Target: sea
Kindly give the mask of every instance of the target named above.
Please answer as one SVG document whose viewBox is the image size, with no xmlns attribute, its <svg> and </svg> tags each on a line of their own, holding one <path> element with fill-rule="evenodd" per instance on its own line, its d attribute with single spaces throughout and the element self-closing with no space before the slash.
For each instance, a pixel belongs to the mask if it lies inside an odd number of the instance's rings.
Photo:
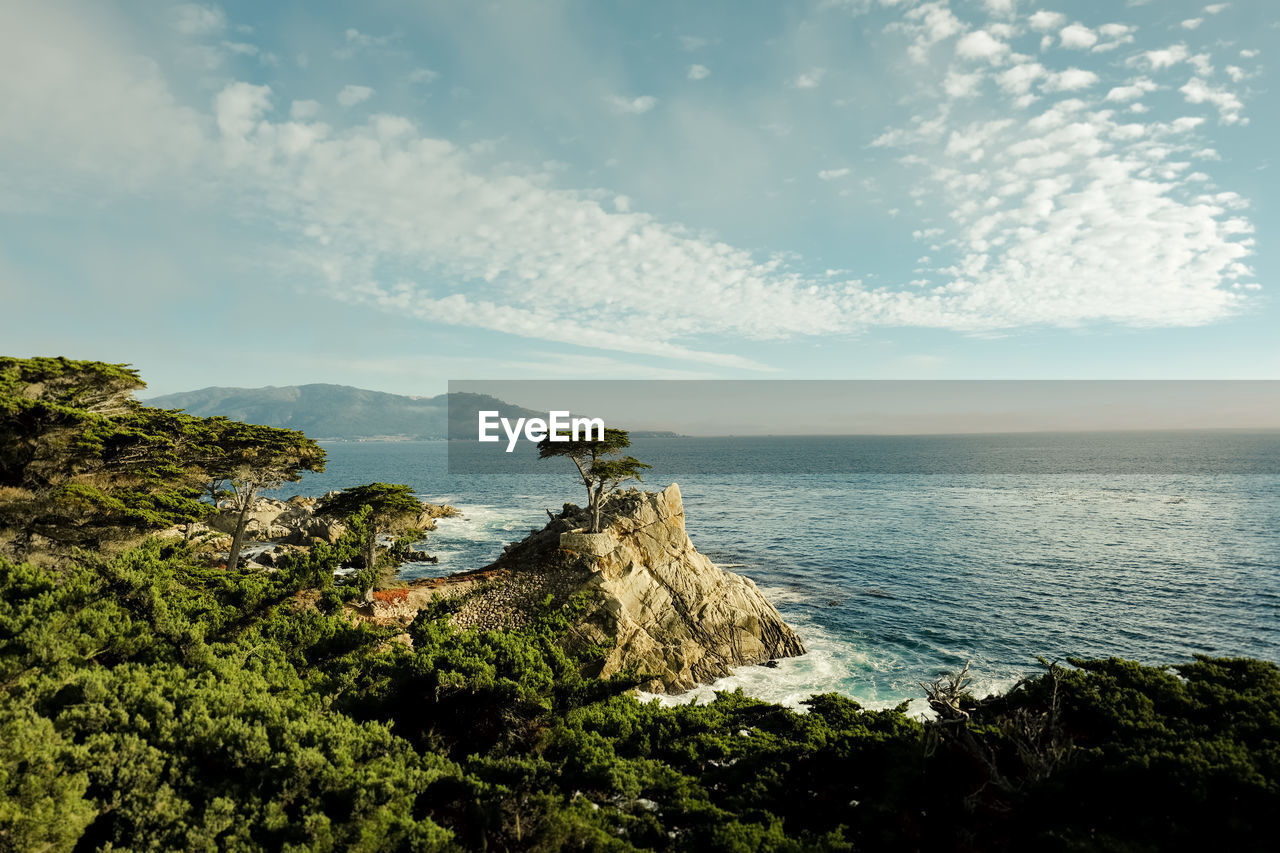
<svg viewBox="0 0 1280 853">
<path fill-rule="evenodd" d="M 742 689 L 751 696 L 796 707 L 814 693 L 839 692 L 873 709 L 907 703 L 913 714 L 925 710 L 922 684 L 969 665 L 975 695 L 998 692 L 1041 670 L 1041 661 L 1118 656 L 1156 665 L 1177 664 L 1198 655 L 1255 657 L 1280 662 L 1280 432 L 1219 431 L 928 436 L 637 438 L 630 452 L 653 465 L 642 487 L 658 489 L 678 481 L 684 497 L 687 529 L 695 546 L 715 563 L 752 578 L 804 640 L 809 653 L 771 667 L 747 666 L 712 684 L 661 702 L 708 701 L 717 690 Z M 546 460 L 544 473 L 494 474 L 449 473 L 449 442 L 442 441 L 326 442 L 328 468 L 276 493 L 313 495 L 372 481 L 408 483 L 426 500 L 454 504 L 463 514 L 441 521 L 425 545 L 439 564 L 405 564 L 405 578 L 448 574 L 485 566 L 568 502 L 583 502 L 569 460 Z"/>
</svg>

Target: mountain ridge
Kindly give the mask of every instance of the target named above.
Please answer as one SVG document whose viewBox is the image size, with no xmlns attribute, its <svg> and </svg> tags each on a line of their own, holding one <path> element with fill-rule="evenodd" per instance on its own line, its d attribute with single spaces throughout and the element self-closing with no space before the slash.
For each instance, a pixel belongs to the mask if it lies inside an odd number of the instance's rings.
<svg viewBox="0 0 1280 853">
<path fill-rule="evenodd" d="M 475 433 L 476 412 L 483 408 L 495 409 L 508 418 L 546 416 L 486 395 L 460 393 L 435 395 L 431 397 L 402 395 L 329 383 L 311 383 L 302 385 L 268 386 L 253 388 L 216 386 L 156 396 L 141 401 L 147 406 L 183 410 L 202 417 L 219 415 L 250 423 L 301 430 L 316 439 L 370 439 L 374 438 L 439 439 Z"/>
</svg>

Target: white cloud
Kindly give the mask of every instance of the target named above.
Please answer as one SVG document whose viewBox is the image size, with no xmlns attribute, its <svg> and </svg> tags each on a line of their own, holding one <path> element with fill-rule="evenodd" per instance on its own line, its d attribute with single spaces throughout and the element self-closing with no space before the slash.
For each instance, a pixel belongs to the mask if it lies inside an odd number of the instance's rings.
<svg viewBox="0 0 1280 853">
<path fill-rule="evenodd" d="M 255 129 L 262 116 L 270 107 L 270 87 L 238 82 L 228 86 L 219 92 L 215 100 L 215 115 L 218 128 L 223 136 L 241 142 Z"/>
<path fill-rule="evenodd" d="M 1183 205 L 1170 197 L 1174 187 L 1133 174 L 1138 166 L 1108 150 L 1111 121 L 1078 101 L 1059 103 L 1022 129 L 1012 118 L 951 129 L 943 152 L 955 165 L 935 170 L 934 179 L 955 203 L 952 220 L 960 227 L 958 261 L 930 276 L 944 282 L 927 291 L 868 290 L 860 284 L 825 280 L 821 286 L 740 251 L 699 240 L 614 201 L 612 214 L 574 192 L 552 191 L 518 177 L 486 178 L 471 169 L 464 154 L 444 142 L 420 138 L 408 127 L 389 132 L 374 122 L 345 139 L 322 140 L 295 158 L 280 158 L 281 128 L 266 121 L 260 89 L 236 90 L 233 127 L 261 149 L 251 161 L 280 212 L 319 242 L 306 252 L 342 297 L 433 320 L 624 351 L 744 367 L 741 359 L 688 349 L 680 339 L 701 334 L 731 334 L 751 338 L 838 332 L 870 323 L 981 330 L 1040 323 L 1059 325 L 1101 320 L 1160 325 L 1207 322 L 1236 307 L 1217 282 L 1240 279 L 1245 248 L 1233 240 L 1212 205 Z M 424 272 L 385 279 L 376 272 L 384 262 L 399 270 L 419 268 Z M 911 137 L 925 143 L 936 134 L 927 119 L 917 124 Z M 818 174 L 825 181 L 849 176 L 842 166 Z M 559 299 L 543 300 L 543 282 L 554 282 Z M 986 197 L 1004 199 L 993 207 L 967 204 Z M 465 287 L 440 289 L 444 280 L 472 283 Z M 999 234 L 1012 235 L 1011 243 L 995 246 Z"/>
<path fill-rule="evenodd" d="M 1032 87 L 1035 82 L 1047 74 L 1046 69 L 1038 63 L 1032 62 L 1025 62 L 1013 66 L 1000 73 L 996 77 L 997 83 L 1003 91 L 1016 98 L 1019 106 L 1028 106 L 1036 99 L 1030 92 Z"/>
<path fill-rule="evenodd" d="M 1244 58 L 1254 58 L 1259 55 L 1260 51 L 1253 49 L 1242 49 L 1240 52 L 1240 56 Z"/>
<path fill-rule="evenodd" d="M 1197 17 L 1198 18 L 1185 19 L 1180 24 L 1183 29 L 1190 30 L 1195 30 L 1203 23 L 1204 19 Z"/>
<path fill-rule="evenodd" d="M 1010 50 L 1008 45 L 992 36 L 986 30 L 977 30 L 966 34 L 957 41 L 956 48 L 957 55 L 967 59 L 981 59 L 993 63 L 998 63 Z"/>
<path fill-rule="evenodd" d="M 360 52 L 384 48 L 398 39 L 398 35 L 376 36 L 362 32 L 354 28 L 349 28 L 344 32 L 345 46 L 332 52 L 335 59 L 348 60 L 353 58 Z"/>
<path fill-rule="evenodd" d="M 1214 4 L 1208 5 L 1203 8 L 1204 13 L 1211 15 L 1215 15 L 1230 7 L 1230 3 L 1218 3 Z"/>
<path fill-rule="evenodd" d="M 1043 64 L 1035 63 L 1020 63 L 997 74 L 996 81 L 1001 88 L 1012 95 L 1025 95 L 1036 81 L 1045 75 Z"/>
<path fill-rule="evenodd" d="M 984 0 L 984 6 L 989 15 L 1000 17 L 1009 18 L 1014 16 L 1016 9 L 1016 0 Z"/>
<path fill-rule="evenodd" d="M 1050 73 L 1041 88 L 1047 92 L 1063 92 L 1076 91 L 1093 86 L 1098 82 L 1099 78 L 1096 73 L 1078 68 L 1070 68 L 1060 72 Z"/>
<path fill-rule="evenodd" d="M 1181 62 L 1186 61 L 1189 56 L 1189 52 L 1185 44 L 1177 44 L 1163 49 L 1147 51 L 1140 55 L 1153 70 L 1160 70 L 1171 67 Z"/>
<path fill-rule="evenodd" d="M 1028 25 L 1037 32 L 1047 32 L 1058 29 L 1064 25 L 1067 19 L 1065 15 L 1057 12 L 1040 10 L 1028 16 Z"/>
<path fill-rule="evenodd" d="M 206 36 L 219 34 L 227 29 L 227 19 L 223 10 L 215 5 L 181 4 L 171 10 L 175 28 L 182 34 L 192 36 Z"/>
<path fill-rule="evenodd" d="M 1094 46 L 1098 41 L 1098 35 L 1091 29 L 1080 24 L 1076 23 L 1063 28 L 1059 33 L 1060 43 L 1063 47 L 1070 49 L 1088 49 Z"/>
<path fill-rule="evenodd" d="M 572 192 L 552 191 L 519 177 L 486 178 L 469 169 L 465 155 L 443 141 L 420 138 L 411 132 L 389 137 L 372 124 L 347 138 L 322 141 L 299 157 L 284 160 L 272 154 L 279 136 L 273 126 L 262 127 L 255 137 L 261 147 L 252 178 L 271 196 L 280 215 L 293 218 L 314 243 L 302 255 L 328 280 L 335 295 L 440 322 L 482 327 L 531 337 L 736 366 L 749 366 L 745 359 L 690 350 L 674 341 L 681 336 L 723 332 L 757 338 L 835 329 L 848 322 L 850 293 L 840 283 L 815 292 L 775 262 L 758 262 L 739 250 L 690 237 L 614 201 L 615 214 Z M 421 271 L 384 279 L 376 273 L 380 262 Z M 558 298 L 544 298 L 551 287 Z"/>
<path fill-rule="evenodd" d="M 709 40 L 704 37 L 682 35 L 677 37 L 683 49 L 690 52 L 695 51 L 709 44 Z"/>
<path fill-rule="evenodd" d="M 1160 87 L 1148 78 L 1137 78 L 1126 85 L 1114 87 L 1107 93 L 1105 100 L 1123 102 L 1136 100 L 1151 92 L 1155 91 Z"/>
<path fill-rule="evenodd" d="M 657 97 L 645 95 L 632 98 L 616 95 L 611 95 L 606 98 L 606 102 L 615 113 L 637 115 L 647 113 L 657 105 Z"/>
<path fill-rule="evenodd" d="M 1133 26 L 1116 23 L 1109 23 L 1099 26 L 1098 31 L 1102 38 L 1111 40 L 1122 39 L 1133 34 L 1137 28 Z"/>
<path fill-rule="evenodd" d="M 973 123 L 964 128 L 952 131 L 948 137 L 945 153 L 950 157 L 962 158 L 970 162 L 977 162 L 986 156 L 986 148 L 997 136 L 1015 123 L 1011 118 L 983 124 Z"/>
<path fill-rule="evenodd" d="M 338 93 L 337 98 L 338 103 L 344 107 L 351 107 L 368 99 L 374 94 L 374 90 L 370 87 L 352 84 L 348 84 Z"/>
<path fill-rule="evenodd" d="M 419 67 L 410 73 L 408 79 L 412 83 L 431 83 L 440 77 L 439 73 L 431 69 Z"/>
<path fill-rule="evenodd" d="M 270 88 L 237 81 L 197 111 L 179 105 L 155 67 L 103 55 L 92 38 L 60 41 L 53 25 L 37 39 L 0 32 L 0 158 L 27 166 L 37 151 L 66 175 L 93 168 L 116 179 L 135 164 L 170 175 L 183 173 L 279 226 L 290 250 L 288 278 L 320 283 L 333 297 L 377 306 L 402 316 L 606 349 L 734 367 L 758 367 L 746 358 L 695 349 L 691 342 L 710 335 L 755 340 L 801 335 L 845 334 L 874 324 L 986 331 L 1030 325 L 1069 326 L 1096 321 L 1161 326 L 1204 323 L 1227 315 L 1245 303 L 1230 285 L 1247 284 L 1248 228 L 1238 197 L 1192 190 L 1173 141 L 1156 150 L 1154 124 L 1141 136 L 1082 100 L 1059 101 L 1033 116 L 959 122 L 945 106 L 875 140 L 879 148 L 894 146 L 928 169 L 918 200 L 946 223 L 933 264 L 911 289 L 870 289 L 856 280 L 799 274 L 781 258 L 758 256 L 633 209 L 631 200 L 605 192 L 553 189 L 544 176 L 492 171 L 483 158 L 442 139 L 426 136 L 405 118 L 383 115 L 336 129 L 312 121 L 317 108 L 297 100 L 286 119 L 276 116 Z M 1038 79 L 1061 85 L 1069 72 L 1050 73 L 1023 58 L 994 77 L 1004 91 L 1026 95 Z M 930 13 L 946 21 L 944 3 L 912 6 L 910 49 L 931 45 Z M 626 114 L 651 110 L 657 99 L 615 97 L 611 104 Z M 1220 103 L 1220 95 L 1183 88 L 1187 100 Z M 152 180 L 149 187 L 186 187 L 181 181 Z"/>
<path fill-rule="evenodd" d="M 831 181 L 840 179 L 848 176 L 852 173 L 851 169 L 842 167 L 837 169 L 823 170 L 818 172 L 819 179 L 826 181 Z"/>
<path fill-rule="evenodd" d="M 942 243 L 954 252 L 954 261 L 921 270 L 935 284 L 913 301 L 899 295 L 884 311 L 912 317 L 914 323 L 997 328 L 1016 315 L 1021 323 L 1071 325 L 1103 320 L 1139 325 L 1192 325 L 1213 321 L 1240 309 L 1237 284 L 1247 283 L 1252 274 L 1244 262 L 1251 250 L 1238 196 L 1203 198 L 1203 184 L 1188 162 L 1172 162 L 1172 146 L 1157 143 L 1161 135 L 1185 133 L 1200 121 L 1187 116 L 1167 124 L 1125 124 L 1109 110 L 1092 111 L 1087 101 L 1072 98 L 1052 105 L 1024 122 L 1004 117 L 958 125 L 943 104 L 935 118 L 882 134 L 877 143 L 906 151 L 903 161 L 925 169 L 934 191 L 920 196 L 927 206 L 946 210 L 951 224 Z M 1003 89 L 1014 95 L 1044 78 L 1046 88 L 1075 88 L 1096 76 L 1088 71 L 1050 73 L 1031 63 L 1019 63 L 995 77 Z M 1155 86 L 1141 77 L 1130 84 L 1139 94 Z M 1127 91 L 1113 100 L 1129 99 Z"/>
<path fill-rule="evenodd" d="M 912 43 L 908 49 L 909 56 L 917 63 L 926 62 L 929 49 L 934 45 L 964 31 L 966 27 L 951 11 L 945 0 L 938 0 L 917 6 L 908 10 L 901 21 L 895 22 L 886 27 L 886 31 L 901 31 L 912 37 Z"/>
<path fill-rule="evenodd" d="M 405 120 L 383 115 L 337 136 L 321 137 L 305 148 L 285 149 L 288 126 L 265 119 L 270 110 L 266 88 L 235 83 L 219 96 L 219 120 L 225 143 L 249 150 L 236 160 L 234 176 L 263 199 L 287 232 L 305 235 L 296 257 L 301 276 L 318 275 L 331 295 L 440 323 L 486 328 L 530 337 L 735 367 L 753 367 L 749 359 L 690 349 L 679 338 L 722 333 L 757 339 L 834 331 L 854 324 L 866 296 L 849 282 L 826 282 L 820 287 L 791 273 L 777 260 L 757 261 L 748 253 L 698 238 L 631 211 L 630 199 L 614 196 L 611 213 L 577 192 L 549 190 L 536 181 L 510 175 L 488 177 L 474 170 L 466 153 L 444 141 L 423 137 Z M 557 299 L 545 299 L 552 287 Z"/>
<path fill-rule="evenodd" d="M 688 66 L 687 77 L 690 80 L 700 80 L 704 79 L 710 75 L 710 70 L 707 66 L 698 64 Z"/>
<path fill-rule="evenodd" d="M 1179 90 L 1184 96 L 1187 102 L 1195 104 L 1209 103 L 1218 108 L 1220 121 L 1225 124 L 1236 124 L 1242 120 L 1240 114 L 1243 109 L 1243 104 L 1237 96 L 1226 89 L 1214 87 L 1195 76 Z"/>
<path fill-rule="evenodd" d="M 314 100 L 296 100 L 292 102 L 290 109 L 290 118 L 296 121 L 309 119 L 314 117 L 319 113 L 321 106 L 319 102 Z"/>
<path fill-rule="evenodd" d="M 1108 23 L 1099 27 L 1098 31 L 1101 41 L 1090 49 L 1093 53 L 1107 52 L 1135 41 L 1136 27 L 1117 23 Z"/>
<path fill-rule="evenodd" d="M 964 98 L 975 97 L 979 94 L 983 75 L 979 73 L 962 73 L 951 70 L 944 79 L 943 86 L 944 90 L 949 97 L 956 98 Z"/>
<path fill-rule="evenodd" d="M 799 89 L 810 89 L 818 87 L 821 83 L 826 73 L 824 68 L 816 67 L 795 77 L 791 82 L 792 87 Z"/>
</svg>

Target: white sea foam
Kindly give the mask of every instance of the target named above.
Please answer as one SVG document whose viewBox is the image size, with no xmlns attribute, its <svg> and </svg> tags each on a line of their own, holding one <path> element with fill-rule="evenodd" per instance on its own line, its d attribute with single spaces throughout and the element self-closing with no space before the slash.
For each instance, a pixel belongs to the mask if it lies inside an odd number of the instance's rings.
<svg viewBox="0 0 1280 853">
<path fill-rule="evenodd" d="M 788 608 L 787 604 L 802 604 L 808 601 L 804 592 L 783 587 L 761 587 L 762 594 L 781 608 L 784 617 L 804 640 L 807 651 L 803 656 L 776 660 L 777 667 L 756 665 L 739 667 L 730 675 L 678 694 L 638 693 L 642 702 L 655 700 L 666 706 L 712 702 L 716 693 L 740 689 L 748 696 L 803 712 L 808 710 L 802 703 L 815 694 L 836 692 L 853 699 L 868 710 L 893 709 L 906 701 L 908 715 L 924 718 L 933 716 L 918 682 L 892 678 L 894 674 L 902 671 L 904 664 L 891 654 L 869 650 L 823 627 L 802 613 Z M 979 698 L 1008 691 L 1022 674 L 979 675 L 971 683 L 970 692 Z"/>
<path fill-rule="evenodd" d="M 934 716 L 920 686 L 914 683 L 898 687 L 907 695 L 883 696 L 870 681 L 857 678 L 856 667 L 850 666 L 852 659 L 858 659 L 876 672 L 889 671 L 884 664 L 873 662 L 865 653 L 855 652 L 851 655 L 839 649 L 816 644 L 808 634 L 805 639 L 810 649 L 805 655 L 777 661 L 777 667 L 747 666 L 738 668 L 731 675 L 678 694 L 659 694 L 637 691 L 640 701 L 657 701 L 664 706 L 671 707 L 692 703 L 705 704 L 713 701 L 717 693 L 740 689 L 748 696 L 805 713 L 808 709 L 802 704 L 815 694 L 838 693 L 850 697 L 867 710 L 885 710 L 895 708 L 905 702 L 907 715 L 925 719 Z M 978 698 L 1005 692 L 1018 682 L 1020 676 L 976 678 L 969 689 Z"/>
<path fill-rule="evenodd" d="M 791 622 L 804 641 L 808 651 L 802 656 L 776 660 L 776 667 L 757 665 L 739 667 L 730 675 L 680 694 L 655 694 L 643 692 L 639 694 L 643 701 L 655 699 L 665 705 L 671 706 L 693 702 L 704 703 L 712 701 L 717 692 L 731 691 L 741 688 L 746 695 L 803 711 L 803 702 L 815 694 L 834 692 L 846 693 L 862 701 L 850 688 L 858 683 L 857 671 L 874 668 L 874 663 L 866 653 L 850 644 L 842 642 L 831 633 L 804 619 L 792 618 Z"/>
</svg>

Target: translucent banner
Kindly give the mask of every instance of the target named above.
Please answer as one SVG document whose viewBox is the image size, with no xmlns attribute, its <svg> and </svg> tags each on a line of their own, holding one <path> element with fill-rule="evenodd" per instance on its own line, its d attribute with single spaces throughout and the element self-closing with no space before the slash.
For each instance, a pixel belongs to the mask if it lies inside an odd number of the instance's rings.
<svg viewBox="0 0 1280 853">
<path fill-rule="evenodd" d="M 540 459 L 539 442 L 554 449 L 613 430 L 625 430 L 630 446 L 614 449 L 613 456 L 631 456 L 650 465 L 659 479 L 689 474 L 1049 474 L 1058 473 L 1153 474 L 1280 474 L 1280 381 L 1029 381 L 697 380 L 470 380 L 449 382 L 448 463 L 452 474 L 563 474 L 564 459 Z"/>
</svg>

